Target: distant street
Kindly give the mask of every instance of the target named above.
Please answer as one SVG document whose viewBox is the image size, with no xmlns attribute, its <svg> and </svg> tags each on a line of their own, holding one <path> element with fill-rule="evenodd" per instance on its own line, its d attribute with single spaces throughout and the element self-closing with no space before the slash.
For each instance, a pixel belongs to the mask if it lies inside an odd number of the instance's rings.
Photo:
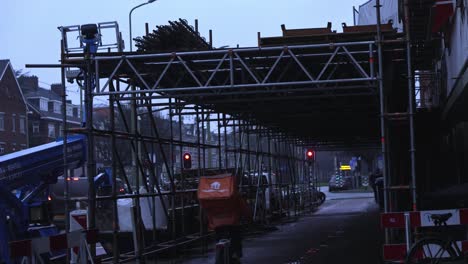
<svg viewBox="0 0 468 264">
<path fill-rule="evenodd" d="M 380 262 L 382 235 L 379 225 L 379 212 L 371 193 L 357 193 L 353 192 L 331 193 L 327 192 L 327 201 L 315 213 L 302 216 L 298 221 L 276 226 L 279 230 L 253 237 L 246 238 L 244 244 L 244 256 L 241 263 L 248 264 L 268 263 L 272 264 L 276 263 L 280 264 L 337 263 L 370 263 L 374 264 Z M 177 263 L 214 263 L 213 254 L 211 250 L 208 256 L 184 261 Z"/>
<path fill-rule="evenodd" d="M 333 192 L 329 192 L 327 186 L 323 186 L 325 187 L 320 187 L 320 190 L 326 194 L 327 200 L 344 199 L 366 198 L 374 198 L 373 193 L 371 188 L 370 188 L 366 191 L 358 192 L 360 191 L 347 191 Z"/>
</svg>

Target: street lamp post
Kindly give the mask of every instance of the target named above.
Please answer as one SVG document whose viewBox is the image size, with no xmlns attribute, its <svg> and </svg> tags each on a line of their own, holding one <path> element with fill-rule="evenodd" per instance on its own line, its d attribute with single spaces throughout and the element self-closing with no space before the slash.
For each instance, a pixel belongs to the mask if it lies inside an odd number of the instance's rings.
<svg viewBox="0 0 468 264">
<path fill-rule="evenodd" d="M 145 5 L 155 2 L 157 0 L 148 0 L 147 2 L 140 4 L 132 8 L 129 14 L 129 31 L 130 39 L 129 39 L 130 53 L 132 50 L 132 29 L 131 16 L 133 11 L 138 8 Z"/>
</svg>

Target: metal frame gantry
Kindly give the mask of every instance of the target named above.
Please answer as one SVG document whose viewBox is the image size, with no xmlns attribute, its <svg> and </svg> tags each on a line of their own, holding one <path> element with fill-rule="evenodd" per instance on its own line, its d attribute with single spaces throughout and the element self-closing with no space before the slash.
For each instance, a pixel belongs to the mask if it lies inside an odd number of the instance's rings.
<svg viewBox="0 0 468 264">
<path fill-rule="evenodd" d="M 83 73 L 86 114 L 86 127 L 81 129 L 68 129 L 68 133 L 85 133 L 88 139 L 88 175 L 95 175 L 97 141 L 108 140 L 111 154 L 114 187 L 119 177 L 132 186 L 122 161 L 123 157 L 133 156 L 133 187 L 142 186 L 147 190 L 132 189 L 132 194 L 120 195 L 115 187 L 111 195 L 94 197 L 91 191 L 89 199 L 89 228 L 96 228 L 96 201 L 112 200 L 113 251 L 113 257 L 106 259 L 115 263 L 139 260 L 162 251 L 189 243 L 196 239 L 205 238 L 207 233 L 203 221 L 199 221 L 199 230 L 191 235 L 186 229 L 187 207 L 195 205 L 188 202 L 197 190 L 180 188 L 174 175 L 182 169 L 174 160 L 175 152 L 182 161 L 182 153 L 187 150 L 196 151 L 197 166 L 196 177 L 204 175 L 210 169 L 207 152 L 216 150 L 218 157 L 216 166 L 210 167 L 220 170 L 234 169 L 237 174 L 244 175 L 247 171 L 247 184 L 242 183 L 242 187 L 253 199 L 254 217 L 265 223 L 266 206 L 260 202 L 265 194 L 263 185 L 279 190 L 280 214 L 297 215 L 307 197 L 311 198 L 311 188 L 315 188 L 314 180 L 306 174 L 309 170 L 305 161 L 303 146 L 312 144 L 282 129 L 280 124 L 270 124 L 247 113 L 228 107 L 225 111 L 221 102 L 225 98 L 230 103 L 239 104 L 256 98 L 240 98 L 236 100 L 233 96 L 250 94 L 262 96 L 262 100 L 278 101 L 277 93 L 298 93 L 306 97 L 375 95 L 372 82 L 377 80 L 373 63 L 364 69 L 355 56 L 367 56 L 366 61 L 373 61 L 375 42 L 363 42 L 326 44 L 188 52 L 159 54 L 99 56 L 91 57 L 76 57 L 72 54 L 66 54 L 62 64 L 80 68 Z M 170 240 L 146 245 L 142 228 L 136 228 L 135 252 L 122 254 L 119 250 L 118 200 L 132 198 L 135 205 L 135 214 L 140 215 L 142 197 L 167 197 L 167 204 L 159 198 L 170 223 Z M 145 157 L 151 156 L 150 146 L 158 149 L 170 182 L 170 188 L 165 191 L 161 188 L 157 170 L 152 162 L 145 163 Z M 358 74 L 357 78 L 333 79 L 334 60 L 338 55 L 349 60 Z M 108 99 L 110 120 L 106 126 L 100 127 L 93 121 L 94 101 L 97 97 Z M 302 71 L 303 79 L 281 81 L 276 72 L 287 58 Z M 169 111 L 170 138 L 163 138 L 154 113 L 159 111 Z M 182 124 L 185 116 L 194 117 L 196 139 L 192 142 L 185 140 Z M 325 56 L 325 64 L 315 76 L 301 60 Z M 173 80 L 173 87 L 168 87 L 169 73 L 173 67 L 186 70 L 179 80 Z M 215 120 L 218 142 L 207 142 L 210 125 Z M 147 65 L 158 65 L 162 70 L 151 69 L 159 78 L 151 79 L 142 64 Z M 252 65 L 259 60 L 274 61 L 271 66 Z M 267 183 L 262 182 L 262 177 L 256 177 L 257 182 L 253 181 L 254 175 L 261 175 L 264 171 L 269 178 Z M 239 74 L 240 68 L 244 69 L 244 78 L 240 84 L 235 76 Z M 144 120 L 149 128 L 143 130 L 138 120 Z M 154 187 L 148 186 L 146 178 L 152 178 Z M 153 230 L 153 241 L 158 241 L 158 232 Z M 196 100 L 202 96 L 216 100 Z M 181 220 L 177 215 L 177 207 L 181 208 Z M 198 211 L 198 219 L 203 219 L 202 212 Z M 329 52 L 313 52 L 318 49 L 324 49 Z M 224 83 L 220 82 L 218 75 L 222 75 Z M 141 227 L 141 222 L 135 221 L 137 227 Z M 278 175 L 274 183 L 272 175 Z M 335 87 L 324 87 L 331 84 Z M 182 79 L 187 75 L 189 79 Z"/>
<path fill-rule="evenodd" d="M 113 256 L 104 260 L 116 263 L 138 261 L 166 250 L 177 252 L 177 248 L 208 236 L 201 209 L 194 212 L 196 189 L 188 187 L 182 165 L 183 153 L 190 150 L 198 163 L 193 173 L 197 178 L 214 170 L 235 172 L 245 181 L 240 186 L 253 200 L 255 218 L 264 223 L 266 207 L 260 201 L 268 187 L 279 192 L 280 215 L 299 214 L 303 201 L 309 197 L 309 203 L 313 202 L 311 189 L 316 188 L 304 155 L 304 146 L 326 149 L 349 143 L 327 135 L 308 133 L 296 122 L 288 122 L 291 116 L 285 115 L 270 116 L 269 111 L 275 115 L 275 103 L 287 103 L 299 115 L 304 114 L 308 118 L 317 118 L 323 106 L 311 107 L 309 102 L 318 103 L 323 99 L 332 98 L 338 102 L 334 107 L 356 109 L 364 104 L 370 105 L 364 111 L 373 110 L 372 115 L 360 116 L 364 123 L 381 119 L 381 138 L 385 139 L 385 116 L 383 82 L 382 38 L 378 22 L 378 40 L 321 44 L 299 45 L 148 54 L 123 53 L 117 40 L 117 52 L 108 52 L 91 55 L 67 49 L 66 38 L 62 39 L 62 61 L 57 67 L 62 68 L 62 82 L 65 88 L 65 79 L 75 80 L 82 85 L 85 101 L 85 128 L 65 129 L 65 133 L 81 133 L 87 136 L 87 173 L 90 189 L 88 200 L 89 228 L 97 228 L 97 203 L 110 202 L 106 223 L 111 222 Z M 152 230 L 152 242 L 149 246 L 139 217 L 134 217 L 134 250 L 121 252 L 118 212 L 118 200 L 133 199 L 135 216 L 141 215 L 141 198 L 152 199 L 152 205 L 160 204 L 169 223 L 168 238 L 162 238 L 164 232 Z M 96 152 L 105 147 L 111 161 L 113 188 L 109 195 L 96 195 L 92 179 L 96 172 Z M 96 123 L 94 101 L 99 98 L 108 101 L 108 120 Z M 356 146 L 369 146 L 379 142 L 379 136 L 371 133 L 357 142 Z M 122 179 L 130 190 L 131 194 L 118 194 L 117 179 Z M 157 117 L 165 112 L 169 118 L 165 127 Z M 154 154 L 161 159 L 164 169 L 158 168 L 153 158 Z M 152 206 L 151 219 L 156 227 L 156 206 Z M 79 73 L 70 77 L 65 69 L 77 68 Z M 185 134 L 185 125 L 193 123 L 191 136 Z M 62 30 L 63 37 L 72 30 L 79 31 L 79 27 Z M 381 140 L 383 153 L 386 161 L 385 141 Z M 268 178 L 267 184 L 260 177 L 265 171 Z M 341 67 L 347 67 L 347 75 L 340 74 Z M 190 228 L 194 221 L 199 223 L 195 231 Z M 166 173 L 168 182 L 161 180 L 161 173 Z M 183 117 L 192 117 L 192 121 L 185 123 Z M 160 131 L 169 124 L 169 131 Z M 36 67 L 51 67 L 51 65 L 36 65 Z M 384 180 L 388 177 L 384 169 Z M 206 238 L 202 244 L 206 247 Z M 263 113 L 261 107 L 267 108 Z"/>
</svg>

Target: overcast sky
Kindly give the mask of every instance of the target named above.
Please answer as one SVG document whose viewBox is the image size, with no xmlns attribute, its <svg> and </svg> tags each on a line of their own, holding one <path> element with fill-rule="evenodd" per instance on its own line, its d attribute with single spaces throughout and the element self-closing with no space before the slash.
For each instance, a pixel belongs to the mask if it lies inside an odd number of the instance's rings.
<svg viewBox="0 0 468 264">
<path fill-rule="evenodd" d="M 202 35 L 208 39 L 208 31 L 212 28 L 214 46 L 218 47 L 227 45 L 234 47 L 238 44 L 242 47 L 257 45 L 257 32 L 261 32 L 262 36 L 281 36 L 280 24 L 285 24 L 287 28 L 325 27 L 328 21 L 332 21 L 334 30 L 341 31 L 341 23 L 345 22 L 349 25 L 353 24 L 353 16 L 352 7 L 362 5 L 367 0 L 290 0 L 286 1 L 270 0 L 160 0 L 142 7 L 134 11 L 132 17 L 133 37 L 140 36 L 144 33 L 144 23 L 148 21 L 151 30 L 156 25 L 166 24 L 168 20 L 187 19 L 193 26 L 195 18 L 199 20 L 199 29 Z M 15 69 L 23 69 L 25 64 L 44 63 L 58 63 L 60 52 L 60 33 L 56 27 L 60 26 L 75 25 L 112 21 L 118 21 L 128 50 L 129 35 L 128 24 L 128 14 L 131 8 L 146 1 L 134 0 L 1 0 L 0 9 L 0 59 L 10 59 Z M 39 76 L 41 87 L 48 88 L 51 83 L 60 82 L 60 73 L 58 69 L 25 69 L 31 74 Z M 72 93 L 77 91 L 76 85 L 69 85 L 68 90 Z"/>
</svg>

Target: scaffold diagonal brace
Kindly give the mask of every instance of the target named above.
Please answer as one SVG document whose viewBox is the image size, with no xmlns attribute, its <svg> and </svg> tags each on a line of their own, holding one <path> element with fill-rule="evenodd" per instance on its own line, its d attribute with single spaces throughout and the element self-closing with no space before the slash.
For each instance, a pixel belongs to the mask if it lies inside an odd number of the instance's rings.
<svg viewBox="0 0 468 264">
<path fill-rule="evenodd" d="M 299 60 L 295 54 L 289 49 L 287 51 L 293 59 L 298 65 L 301 69 L 311 81 L 315 81 L 315 80 L 309 72 L 305 67 Z"/>
<path fill-rule="evenodd" d="M 274 70 L 277 66 L 280 61 L 283 57 L 284 55 L 284 50 L 283 50 L 272 66 L 262 82 L 262 84 L 265 84 L 271 75 Z"/>
<path fill-rule="evenodd" d="M 238 58 L 239 61 L 251 76 L 255 81 L 258 85 L 260 83 L 258 79 L 251 70 L 246 64 L 242 58 L 235 52 L 234 51 L 234 55 Z"/>
<path fill-rule="evenodd" d="M 171 59 L 165 67 L 158 79 L 155 83 L 152 88 L 153 90 L 157 89 L 158 86 L 164 77 L 171 66 L 174 60 L 174 57 L 171 58 Z"/>
<path fill-rule="evenodd" d="M 366 72 L 356 60 L 353 56 L 345 46 L 342 47 L 348 57 L 351 61 L 352 63 L 360 73 L 361 73 L 362 77 L 366 78 L 370 78 L 368 74 Z"/>
<path fill-rule="evenodd" d="M 210 84 L 215 75 L 219 70 L 226 59 L 228 55 L 227 52 L 222 58 L 215 69 L 214 70 L 211 74 L 209 78 L 205 84 L 204 87 L 208 87 Z"/>
<path fill-rule="evenodd" d="M 178 54 L 177 58 L 182 64 L 187 71 L 198 85 L 199 87 L 203 87 L 202 83 L 200 81 L 195 75 L 191 69 L 190 69 L 186 63 L 186 61 L 184 61 Z"/>
<path fill-rule="evenodd" d="M 320 80 L 322 76 L 325 72 L 330 64 L 333 60 L 341 47 L 337 47 L 327 62 L 322 69 L 318 76 L 317 75 L 317 80 Z M 327 79 L 328 79 L 331 77 L 329 76 Z"/>
<path fill-rule="evenodd" d="M 148 84 L 146 82 L 141 75 L 134 66 L 129 60 L 125 58 L 125 60 L 129 66 L 141 82 L 145 87 L 145 88 L 149 90 L 150 88 Z"/>
<path fill-rule="evenodd" d="M 105 90 L 108 86 L 110 82 L 113 78 L 121 66 L 124 60 L 122 58 L 117 65 L 111 74 L 108 78 L 105 84 L 100 91 L 100 92 L 104 92 Z M 98 62 L 97 60 L 96 63 Z"/>
</svg>

